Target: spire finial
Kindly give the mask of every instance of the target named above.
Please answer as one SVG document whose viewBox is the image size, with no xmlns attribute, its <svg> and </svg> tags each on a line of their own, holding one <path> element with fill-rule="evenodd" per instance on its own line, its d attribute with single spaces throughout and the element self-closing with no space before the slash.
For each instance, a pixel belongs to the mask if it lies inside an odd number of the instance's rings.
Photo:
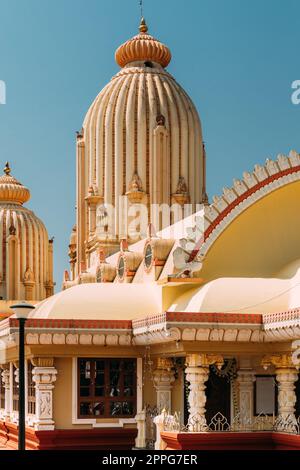
<svg viewBox="0 0 300 470">
<path fill-rule="evenodd" d="M 141 17 L 142 19 L 143 17 L 143 0 L 139 0 L 140 7 Z"/>
<path fill-rule="evenodd" d="M 5 172 L 6 176 L 9 176 L 11 172 L 11 168 L 10 167 L 9 162 L 6 162 L 4 170 L 4 174 Z"/>
<path fill-rule="evenodd" d="M 140 33 L 144 34 L 148 32 L 148 27 L 146 23 L 146 21 L 143 16 L 141 19 L 141 20 L 139 29 Z"/>
</svg>

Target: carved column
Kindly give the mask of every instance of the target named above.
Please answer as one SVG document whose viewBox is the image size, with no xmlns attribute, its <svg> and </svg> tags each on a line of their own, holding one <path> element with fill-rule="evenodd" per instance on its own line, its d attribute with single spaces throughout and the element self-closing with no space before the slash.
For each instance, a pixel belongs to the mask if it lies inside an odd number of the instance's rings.
<svg viewBox="0 0 300 470">
<path fill-rule="evenodd" d="M 145 448 L 146 446 L 146 411 L 142 409 L 135 417 L 135 421 L 136 419 L 138 433 L 135 442 L 135 447 L 138 448 Z"/>
<path fill-rule="evenodd" d="M 292 356 L 286 354 L 278 355 L 267 356 L 262 360 L 262 365 L 266 368 L 270 365 L 274 365 L 276 370 L 276 379 L 278 383 L 278 413 L 277 422 L 284 422 L 288 418 L 290 422 L 296 422 L 295 411 L 296 398 L 295 387 L 295 383 L 298 379 L 298 370 L 292 360 Z"/>
<path fill-rule="evenodd" d="M 216 364 L 220 369 L 223 364 L 223 360 L 222 356 L 206 354 L 192 354 L 187 356 L 186 362 L 187 366 L 185 373 L 187 381 L 190 383 L 189 388 L 189 395 L 188 399 L 189 405 L 189 414 L 188 427 L 191 432 L 199 432 L 207 430 L 207 425 L 205 415 L 206 410 L 205 406 L 206 402 L 205 384 L 209 377 L 209 366 L 212 364 Z"/>
<path fill-rule="evenodd" d="M 255 380 L 255 374 L 253 370 L 249 369 L 240 369 L 237 374 L 237 382 L 239 385 L 239 400 L 240 420 L 240 424 L 247 427 L 251 425 L 253 416 L 253 411 L 254 389 L 253 384 Z"/>
<path fill-rule="evenodd" d="M 167 358 L 158 358 L 156 368 L 153 374 L 154 383 L 157 394 L 157 407 L 159 411 L 165 410 L 171 413 L 172 405 L 172 387 L 175 380 L 174 373 L 172 369 L 173 365 L 171 359 Z"/>
<path fill-rule="evenodd" d="M 2 380 L 5 392 L 5 407 L 3 411 L 3 418 L 4 420 L 9 418 L 10 416 L 10 408 L 11 410 L 10 397 L 11 384 L 10 377 L 10 371 L 9 366 L 3 366 L 3 369 L 1 374 L 2 378 Z"/>
<path fill-rule="evenodd" d="M 33 381 L 35 382 L 36 398 L 36 406 L 35 429 L 38 430 L 54 430 L 53 411 L 53 395 L 54 383 L 56 380 L 57 371 L 54 366 L 54 358 L 36 358 L 31 361 L 35 367 L 32 372 L 33 376 Z"/>
</svg>

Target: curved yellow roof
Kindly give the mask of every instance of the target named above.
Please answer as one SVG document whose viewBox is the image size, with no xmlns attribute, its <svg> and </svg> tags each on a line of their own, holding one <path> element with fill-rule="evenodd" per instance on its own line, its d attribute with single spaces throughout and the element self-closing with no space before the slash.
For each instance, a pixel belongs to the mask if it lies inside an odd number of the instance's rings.
<svg viewBox="0 0 300 470">
<path fill-rule="evenodd" d="M 289 279 L 271 278 L 267 279 L 259 278 L 220 278 L 212 281 L 200 288 L 190 290 L 176 299 L 168 310 L 171 312 L 194 313 L 198 312 L 233 313 L 275 313 L 300 307 L 300 259 L 297 263 L 298 268 L 293 277 Z"/>
<path fill-rule="evenodd" d="M 128 320 L 160 313 L 162 309 L 161 298 L 161 287 L 153 284 L 100 284 L 82 284 L 63 291 L 44 301 L 39 304 L 31 315 L 31 318 L 37 318 L 79 320 L 89 319 L 90 320 L 108 319 Z"/>
</svg>

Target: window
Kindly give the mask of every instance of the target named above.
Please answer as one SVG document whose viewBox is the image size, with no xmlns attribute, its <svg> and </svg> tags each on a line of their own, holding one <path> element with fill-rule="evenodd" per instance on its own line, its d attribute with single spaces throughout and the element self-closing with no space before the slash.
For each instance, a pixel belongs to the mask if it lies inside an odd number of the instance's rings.
<svg viewBox="0 0 300 470">
<path fill-rule="evenodd" d="M 78 418 L 105 418 L 134 417 L 136 413 L 136 359 L 78 359 Z"/>
<path fill-rule="evenodd" d="M 19 411 L 19 387 L 17 382 L 15 373 L 17 370 L 17 369 L 13 364 L 13 411 Z"/>
<path fill-rule="evenodd" d="M 257 375 L 255 380 L 254 397 L 254 415 L 256 416 L 260 414 L 271 415 L 277 415 L 277 389 L 275 376 Z"/>
<path fill-rule="evenodd" d="M 102 283 L 102 274 L 101 269 L 99 266 L 96 272 L 96 282 L 98 283 Z"/>
<path fill-rule="evenodd" d="M 2 372 L 0 369 L 0 409 L 5 409 L 5 392 L 4 383 L 2 377 Z"/>
<path fill-rule="evenodd" d="M 147 269 L 150 269 L 152 265 L 153 259 L 153 250 L 151 245 L 150 243 L 146 246 L 145 251 L 144 262 Z"/>
<path fill-rule="evenodd" d="M 152 62 L 150 61 L 146 61 L 145 63 L 144 61 L 144 66 L 147 68 L 153 68 L 154 66 Z"/>
<path fill-rule="evenodd" d="M 118 276 L 120 280 L 124 279 L 125 271 L 125 261 L 123 256 L 122 255 L 119 259 L 118 267 L 117 268 Z"/>
<path fill-rule="evenodd" d="M 33 376 L 32 372 L 34 367 L 33 366 L 29 361 L 28 366 L 27 372 L 28 400 L 28 406 L 27 411 L 28 409 L 28 414 L 35 415 L 36 409 L 36 399 L 35 388 L 35 384 L 33 380 Z"/>
</svg>

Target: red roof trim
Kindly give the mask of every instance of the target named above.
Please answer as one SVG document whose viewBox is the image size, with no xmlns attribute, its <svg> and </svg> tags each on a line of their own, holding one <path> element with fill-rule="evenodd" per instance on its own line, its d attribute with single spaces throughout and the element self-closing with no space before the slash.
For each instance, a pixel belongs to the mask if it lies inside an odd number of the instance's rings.
<svg viewBox="0 0 300 470">
<path fill-rule="evenodd" d="M 230 313 L 206 313 L 198 312 L 194 313 L 180 312 L 167 312 L 167 321 L 171 322 L 210 323 L 228 323 L 251 324 L 262 324 L 262 315 L 260 314 Z"/>
<path fill-rule="evenodd" d="M 29 319 L 26 323 L 26 328 L 50 328 L 73 329 L 132 329 L 132 321 L 124 320 L 82 320 L 40 319 Z M 9 327 L 18 327 L 19 323 L 17 319 L 13 318 L 9 318 Z"/>
</svg>

